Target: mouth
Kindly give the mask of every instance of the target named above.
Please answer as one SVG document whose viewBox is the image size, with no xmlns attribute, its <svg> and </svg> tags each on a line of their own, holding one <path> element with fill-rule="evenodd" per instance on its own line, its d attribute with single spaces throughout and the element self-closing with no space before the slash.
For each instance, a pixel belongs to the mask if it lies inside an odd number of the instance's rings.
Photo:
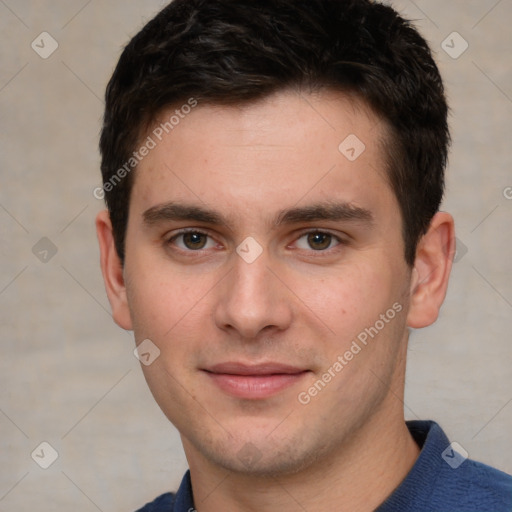
<svg viewBox="0 0 512 512">
<path fill-rule="evenodd" d="M 251 399 L 263 399 L 272 396 L 301 381 L 310 370 L 272 362 L 255 365 L 249 365 L 233 362 L 225 362 L 202 370 L 220 390 L 227 394 L 238 398 Z"/>
</svg>

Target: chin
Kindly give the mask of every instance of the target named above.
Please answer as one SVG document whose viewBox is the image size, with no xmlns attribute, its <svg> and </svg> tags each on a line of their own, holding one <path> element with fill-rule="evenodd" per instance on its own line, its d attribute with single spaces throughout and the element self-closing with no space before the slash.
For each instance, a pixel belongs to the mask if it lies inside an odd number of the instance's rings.
<svg viewBox="0 0 512 512">
<path fill-rule="evenodd" d="M 323 456 L 322 446 L 313 443 L 307 444 L 301 435 L 283 438 L 270 438 L 267 433 L 263 434 L 259 432 L 252 435 L 246 429 L 243 439 L 234 440 L 230 436 L 224 439 L 207 442 L 203 439 L 198 443 L 194 443 L 203 456 L 215 465 L 237 474 L 266 478 L 275 478 L 295 474 L 310 466 Z"/>
</svg>

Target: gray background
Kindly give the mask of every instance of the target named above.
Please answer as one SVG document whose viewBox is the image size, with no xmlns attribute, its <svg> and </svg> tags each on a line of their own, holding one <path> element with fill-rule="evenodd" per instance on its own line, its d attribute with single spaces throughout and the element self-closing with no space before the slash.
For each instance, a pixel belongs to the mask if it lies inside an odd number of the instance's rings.
<svg viewBox="0 0 512 512">
<path fill-rule="evenodd" d="M 1 54 L 0 79 L 0 317 L 2 326 L 0 408 L 0 511 L 24 510 L 131 511 L 161 492 L 176 488 L 187 466 L 178 435 L 154 403 L 133 353 L 133 337 L 113 324 L 103 286 L 93 221 L 103 204 L 93 196 L 93 189 L 101 184 L 97 143 L 103 104 L 103 92 L 122 47 L 165 2 L 107 0 L 0 0 Z M 456 216 L 459 250 L 446 303 L 436 326 L 412 333 L 405 402 L 406 417 L 438 419 L 451 438 L 461 444 L 472 457 L 512 473 L 512 428 L 511 315 L 512 311 L 511 248 L 512 184 L 510 138 L 512 129 L 511 0 L 483 0 L 421 1 L 400 0 L 393 4 L 416 23 L 434 49 L 445 80 L 452 109 L 453 149 L 448 172 L 447 193 L 444 208 Z M 51 443 L 60 457 L 45 471 L 30 456 L 43 440 Z M 30 45 L 45 30 L 59 43 L 57 51 L 43 60 Z M 454 30 L 470 44 L 462 55 L 453 58 L 463 47 Z M 445 39 L 449 47 L 449 56 L 440 46 Z"/>
</svg>

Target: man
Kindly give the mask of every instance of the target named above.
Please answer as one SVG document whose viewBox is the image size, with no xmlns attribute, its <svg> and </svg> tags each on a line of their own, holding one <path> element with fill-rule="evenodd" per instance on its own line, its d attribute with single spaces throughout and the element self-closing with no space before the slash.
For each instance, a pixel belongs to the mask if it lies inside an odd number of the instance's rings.
<svg viewBox="0 0 512 512">
<path fill-rule="evenodd" d="M 174 0 L 126 46 L 107 89 L 105 117 L 100 145 L 107 211 L 98 214 L 97 227 L 104 278 L 115 321 L 124 329 L 133 330 L 146 380 L 159 406 L 179 431 L 190 468 L 176 493 L 166 493 L 141 511 L 276 511 L 512 511 L 512 477 L 463 457 L 433 421 L 405 422 L 402 405 L 408 331 L 434 323 L 445 296 L 455 247 L 453 217 L 440 211 L 448 144 L 447 109 L 442 82 L 425 40 L 391 8 L 368 0 Z"/>
</svg>

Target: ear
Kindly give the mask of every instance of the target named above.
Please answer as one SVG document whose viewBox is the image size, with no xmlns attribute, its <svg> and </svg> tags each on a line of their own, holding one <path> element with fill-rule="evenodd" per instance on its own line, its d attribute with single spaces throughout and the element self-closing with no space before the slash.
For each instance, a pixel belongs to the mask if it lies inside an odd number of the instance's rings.
<svg viewBox="0 0 512 512">
<path fill-rule="evenodd" d="M 132 330 L 132 324 L 128 305 L 122 265 L 115 246 L 111 221 L 108 211 L 104 210 L 99 213 L 96 218 L 96 228 L 100 251 L 100 259 L 102 272 L 107 295 L 111 306 L 113 319 L 119 326 L 126 330 Z"/>
<path fill-rule="evenodd" d="M 407 326 L 414 328 L 421 328 L 432 324 L 437 320 L 441 306 L 445 298 L 453 260 L 456 250 L 455 243 L 454 222 L 452 216 L 443 212 L 438 212 L 433 218 L 427 233 L 419 240 L 411 281 L 411 296 L 410 307 L 407 318 Z"/>
</svg>

